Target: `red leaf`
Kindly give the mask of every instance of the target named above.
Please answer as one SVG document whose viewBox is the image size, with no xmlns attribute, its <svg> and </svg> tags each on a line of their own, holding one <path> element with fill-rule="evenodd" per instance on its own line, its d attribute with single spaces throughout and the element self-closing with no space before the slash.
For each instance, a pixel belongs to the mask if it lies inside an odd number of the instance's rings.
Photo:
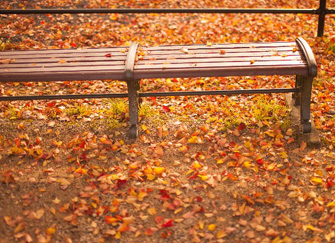
<svg viewBox="0 0 335 243">
<path fill-rule="evenodd" d="M 264 164 L 264 160 L 263 159 L 260 159 L 256 160 L 256 163 L 261 166 L 262 165 Z"/>
<path fill-rule="evenodd" d="M 190 180 L 198 178 L 198 176 L 199 172 L 196 171 L 193 175 L 189 177 Z"/>
<path fill-rule="evenodd" d="M 201 198 L 203 197 L 197 196 L 193 199 L 197 202 L 202 202 L 203 199 Z"/>
<path fill-rule="evenodd" d="M 326 186 L 328 189 L 334 185 L 334 183 L 333 179 L 328 178 L 326 181 Z"/>
<path fill-rule="evenodd" d="M 165 106 L 163 106 L 163 110 L 166 112 L 170 112 L 171 110 L 169 107 Z"/>
<path fill-rule="evenodd" d="M 164 218 L 165 217 L 157 216 L 156 215 L 155 220 L 156 224 L 159 224 L 163 222 Z"/>
<path fill-rule="evenodd" d="M 165 223 L 161 225 L 163 226 L 161 227 L 169 227 L 174 226 L 173 221 L 173 219 L 170 220 Z"/>
<path fill-rule="evenodd" d="M 240 130 L 242 130 L 246 128 L 246 124 L 242 122 L 241 122 L 238 127 L 237 129 Z"/>
<path fill-rule="evenodd" d="M 111 53 L 109 53 L 104 56 L 106 57 L 111 57 L 112 56 Z"/>
<path fill-rule="evenodd" d="M 56 102 L 57 101 L 54 101 L 47 103 L 47 106 L 50 107 L 50 108 L 55 106 Z"/>
<path fill-rule="evenodd" d="M 161 196 L 160 199 L 163 200 L 169 200 L 170 198 L 170 197 L 166 190 L 164 188 L 163 190 L 159 190 L 161 191 L 159 192 Z"/>
<path fill-rule="evenodd" d="M 127 184 L 127 180 L 123 180 L 119 179 L 116 184 L 115 187 L 115 189 L 119 189 L 123 187 Z"/>
</svg>

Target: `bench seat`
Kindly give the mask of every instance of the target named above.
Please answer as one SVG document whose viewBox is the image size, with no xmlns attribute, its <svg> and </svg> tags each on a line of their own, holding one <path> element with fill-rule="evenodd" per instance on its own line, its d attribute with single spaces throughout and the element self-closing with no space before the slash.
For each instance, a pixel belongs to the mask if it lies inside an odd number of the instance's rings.
<svg viewBox="0 0 335 243">
<path fill-rule="evenodd" d="M 0 67 L 0 81 L 16 82 L 39 81 L 58 81 L 81 80 L 102 80 L 109 79 L 124 80 L 124 67 L 127 56 L 127 47 L 120 48 L 83 49 L 62 49 L 22 51 L 16 51 L 0 52 L 0 61 L 4 62 Z"/>
<path fill-rule="evenodd" d="M 294 42 L 244 43 L 204 45 L 172 45 L 148 47 L 134 43 L 129 47 L 121 47 L 86 49 L 37 50 L 0 52 L 0 82 L 56 81 L 94 80 L 113 79 L 127 82 L 128 94 L 100 94 L 78 95 L 50 96 L 1 96 L 0 100 L 43 99 L 129 97 L 129 114 L 131 127 L 130 132 L 131 137 L 137 137 L 139 97 L 158 96 L 203 95 L 256 93 L 276 93 L 293 92 L 293 97 L 296 105 L 300 105 L 301 121 L 304 133 L 311 132 L 310 111 L 311 92 L 313 79 L 317 74 L 317 68 L 313 52 L 305 40 L 298 37 Z M 254 76 L 256 75 L 296 75 L 296 82 L 295 87 L 288 89 L 227 90 L 144 93 L 139 92 L 139 80 L 151 78 L 181 78 L 204 77 L 243 76 Z"/>
<path fill-rule="evenodd" d="M 136 61 L 134 69 L 134 79 L 153 78 L 210 77 L 235 76 L 274 75 L 291 75 L 293 74 L 308 75 L 308 65 L 302 52 L 296 42 L 276 42 L 272 43 L 236 44 L 200 45 L 166 46 L 140 48 L 140 52 L 145 54 L 140 60 Z"/>
</svg>

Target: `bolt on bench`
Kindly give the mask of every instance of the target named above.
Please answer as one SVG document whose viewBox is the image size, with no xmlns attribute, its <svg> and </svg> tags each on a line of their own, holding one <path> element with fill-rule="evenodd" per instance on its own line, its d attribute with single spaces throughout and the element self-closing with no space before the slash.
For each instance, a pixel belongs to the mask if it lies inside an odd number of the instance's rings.
<svg viewBox="0 0 335 243">
<path fill-rule="evenodd" d="M 0 96 L 0 100 L 31 100 L 97 98 L 116 98 L 129 97 L 130 138 L 136 138 L 138 133 L 138 110 L 140 97 L 161 96 L 215 95 L 268 93 L 293 93 L 293 98 L 296 106 L 300 106 L 300 116 L 303 133 L 311 133 L 310 111 L 311 95 L 313 78 L 317 75 L 317 65 L 312 51 L 307 42 L 302 38 L 298 38 L 293 42 L 244 43 L 208 45 L 172 45 L 153 47 L 138 47 L 138 43 L 134 43 L 129 47 L 122 47 L 91 49 L 34 50 L 24 51 L 10 51 L 0 52 L 0 82 L 66 81 L 115 79 L 127 82 L 128 93 L 119 94 L 56 95 L 34 96 Z M 140 79 L 162 78 L 221 77 L 226 76 L 254 76 L 257 75 L 296 75 L 295 87 L 289 88 L 237 90 L 196 91 L 143 93 L 139 92 L 140 87 L 139 83 Z"/>
</svg>

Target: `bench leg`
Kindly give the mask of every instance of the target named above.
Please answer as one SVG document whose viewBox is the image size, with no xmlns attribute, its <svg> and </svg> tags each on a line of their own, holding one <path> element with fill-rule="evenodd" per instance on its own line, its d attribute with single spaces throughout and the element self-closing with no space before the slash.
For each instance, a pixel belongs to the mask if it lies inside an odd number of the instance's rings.
<svg viewBox="0 0 335 243">
<path fill-rule="evenodd" d="M 310 112 L 311 100 L 311 95 L 312 87 L 313 77 L 309 76 L 304 76 L 303 78 L 302 76 L 301 91 L 301 96 L 300 101 L 301 107 L 300 105 L 301 113 L 301 123 L 303 127 L 303 133 L 310 133 L 311 131 L 311 123 L 310 116 L 311 110 Z"/>
<path fill-rule="evenodd" d="M 301 93 L 302 92 L 297 92 L 299 93 L 294 93 L 292 94 L 292 98 L 294 102 L 294 106 L 298 106 L 300 105 Z M 296 88 L 301 88 L 301 87 L 303 80 L 303 76 L 299 75 L 296 75 L 295 89 Z"/>
<path fill-rule="evenodd" d="M 137 80 L 127 81 L 128 92 L 129 106 L 129 115 L 130 129 L 129 134 L 131 139 L 136 139 L 138 135 L 138 112 L 139 100 L 138 95 L 139 85 L 139 81 Z"/>
</svg>

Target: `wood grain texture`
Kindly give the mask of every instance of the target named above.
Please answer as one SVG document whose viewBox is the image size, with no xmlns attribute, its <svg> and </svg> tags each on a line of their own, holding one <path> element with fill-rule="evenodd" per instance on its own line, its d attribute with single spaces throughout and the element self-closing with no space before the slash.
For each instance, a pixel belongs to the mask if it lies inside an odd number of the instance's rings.
<svg viewBox="0 0 335 243">
<path fill-rule="evenodd" d="M 139 48 L 133 71 L 135 79 L 150 78 L 231 76 L 256 75 L 289 75 L 293 74 L 306 75 L 308 71 L 308 65 L 301 51 L 295 42 L 275 42 L 271 43 L 246 43 L 203 45 L 179 45 L 144 47 Z M 125 47 L 114 47 L 116 48 L 44 50 L 12 51 L 0 52 L 0 82 L 13 81 L 17 82 L 32 81 L 53 81 L 76 80 L 113 79 L 125 80 L 125 64 L 129 48 Z"/>
</svg>

